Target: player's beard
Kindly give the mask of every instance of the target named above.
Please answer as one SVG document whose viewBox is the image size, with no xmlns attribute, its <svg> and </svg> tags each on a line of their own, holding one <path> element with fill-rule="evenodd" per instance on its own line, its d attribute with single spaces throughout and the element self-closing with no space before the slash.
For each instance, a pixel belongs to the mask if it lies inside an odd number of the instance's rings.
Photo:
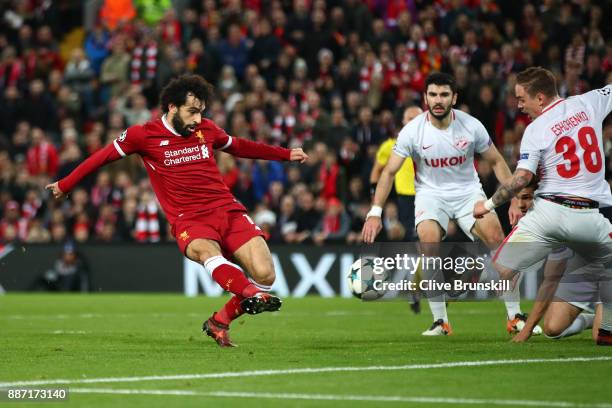
<svg viewBox="0 0 612 408">
<path fill-rule="evenodd" d="M 445 108 L 441 105 L 435 105 L 431 108 L 428 104 L 428 109 L 430 114 L 436 119 L 440 121 L 444 120 L 450 113 L 452 106 L 453 105 L 449 105 L 444 111 L 443 114 L 435 114 L 433 110 L 434 108 L 438 107 Z"/>
<path fill-rule="evenodd" d="M 173 127 L 181 136 L 186 137 L 190 135 L 193 131 L 196 128 L 192 129 L 191 130 L 179 116 L 177 112 L 173 117 L 171 122 Z"/>
</svg>

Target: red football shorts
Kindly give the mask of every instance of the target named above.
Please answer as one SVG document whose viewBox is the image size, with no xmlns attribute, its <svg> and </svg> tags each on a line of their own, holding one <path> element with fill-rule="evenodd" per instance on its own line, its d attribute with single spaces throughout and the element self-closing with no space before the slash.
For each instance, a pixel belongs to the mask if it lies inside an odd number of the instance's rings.
<svg viewBox="0 0 612 408">
<path fill-rule="evenodd" d="M 197 215 L 191 215 L 185 214 L 177 219 L 175 223 L 172 227 L 172 232 L 182 253 L 186 255 L 186 248 L 194 239 L 208 239 L 216 241 L 220 246 L 225 257 L 229 257 L 240 247 L 254 237 L 263 236 L 263 234 L 259 227 L 253 222 L 246 212 L 239 209 L 227 209 L 219 208 Z"/>
</svg>

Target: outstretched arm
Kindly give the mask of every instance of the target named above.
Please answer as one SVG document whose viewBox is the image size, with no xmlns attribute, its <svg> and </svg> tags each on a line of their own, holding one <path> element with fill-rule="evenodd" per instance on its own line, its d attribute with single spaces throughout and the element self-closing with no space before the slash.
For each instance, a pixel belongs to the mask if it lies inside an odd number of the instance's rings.
<svg viewBox="0 0 612 408">
<path fill-rule="evenodd" d="M 519 167 L 515 172 L 510 182 L 501 186 L 488 201 L 480 201 L 475 204 L 473 214 L 475 218 L 481 218 L 486 214 L 495 208 L 505 203 L 515 196 L 521 190 L 529 184 L 534 175 L 531 171 Z"/>
<path fill-rule="evenodd" d="M 292 149 L 288 149 L 276 146 L 273 146 L 262 143 L 251 141 L 243 138 L 228 136 L 227 143 L 223 146 L 219 147 L 219 149 L 238 157 L 246 158 L 270 160 L 285 161 L 289 160 L 303 162 L 307 159 L 307 155 L 303 152 L 301 148 Z"/>
<path fill-rule="evenodd" d="M 93 154 L 84 161 L 67 176 L 64 178 L 58 181 L 48 185 L 44 188 L 51 190 L 55 198 L 60 198 L 66 193 L 70 191 L 85 177 L 105 164 L 117 160 L 122 157 L 117 150 L 113 143 L 113 142 Z"/>
</svg>

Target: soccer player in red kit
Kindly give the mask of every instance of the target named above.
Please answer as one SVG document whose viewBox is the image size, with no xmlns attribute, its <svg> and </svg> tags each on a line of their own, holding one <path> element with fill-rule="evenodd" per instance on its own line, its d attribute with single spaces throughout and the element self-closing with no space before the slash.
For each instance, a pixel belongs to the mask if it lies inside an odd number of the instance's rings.
<svg viewBox="0 0 612 408">
<path fill-rule="evenodd" d="M 88 158 L 66 177 L 47 186 L 57 199 L 72 190 L 80 180 L 103 165 L 134 153 L 141 155 L 153 188 L 170 224 L 180 250 L 191 260 L 201 263 L 219 285 L 233 294 L 232 298 L 203 324 L 203 330 L 222 347 L 234 346 L 229 337 L 229 323 L 243 313 L 256 314 L 266 311 L 278 311 L 282 300 L 267 293 L 276 278 L 271 255 L 261 231 L 248 216 L 245 207 L 236 200 L 222 180 L 213 155 L 213 150 L 221 150 L 239 157 L 303 162 L 308 158 L 301 148 L 289 149 L 267 145 L 229 136 L 213 122 L 201 116 L 212 94 L 212 88 L 201 76 L 186 75 L 171 81 L 161 92 L 162 117 L 140 125 L 131 126 L 114 141 Z M 246 277 L 241 268 L 230 261 L 231 256 L 246 270 L 250 278 Z"/>
</svg>

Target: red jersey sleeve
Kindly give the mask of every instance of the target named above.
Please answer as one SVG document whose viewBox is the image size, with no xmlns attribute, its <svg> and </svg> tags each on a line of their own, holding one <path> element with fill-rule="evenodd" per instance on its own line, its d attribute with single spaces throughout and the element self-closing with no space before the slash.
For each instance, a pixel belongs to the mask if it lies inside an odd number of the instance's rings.
<svg viewBox="0 0 612 408">
<path fill-rule="evenodd" d="M 96 170 L 103 165 L 121 158 L 120 154 L 118 153 L 112 143 L 95 152 L 78 166 L 67 176 L 58 182 L 59 189 L 64 193 L 66 193 L 70 191 L 85 177 Z"/>
<path fill-rule="evenodd" d="M 142 126 L 133 126 L 124 131 L 119 137 L 110 144 L 92 154 L 67 176 L 59 181 L 58 185 L 61 191 L 65 193 L 70 191 L 85 177 L 107 163 L 117 160 L 132 153 L 138 152 L 143 143 L 144 137 L 144 132 Z"/>
<path fill-rule="evenodd" d="M 136 153 L 140 151 L 143 144 L 145 133 L 143 126 L 137 125 L 129 128 L 124 131 L 117 139 L 113 141 L 113 145 L 121 157 L 124 157 L 133 153 Z"/>
<path fill-rule="evenodd" d="M 255 159 L 274 160 L 281 161 L 290 159 L 290 149 L 265 144 L 227 135 L 227 133 L 212 121 L 207 121 L 209 126 L 208 131 L 214 136 L 213 148 L 224 151 L 238 157 Z"/>
</svg>

